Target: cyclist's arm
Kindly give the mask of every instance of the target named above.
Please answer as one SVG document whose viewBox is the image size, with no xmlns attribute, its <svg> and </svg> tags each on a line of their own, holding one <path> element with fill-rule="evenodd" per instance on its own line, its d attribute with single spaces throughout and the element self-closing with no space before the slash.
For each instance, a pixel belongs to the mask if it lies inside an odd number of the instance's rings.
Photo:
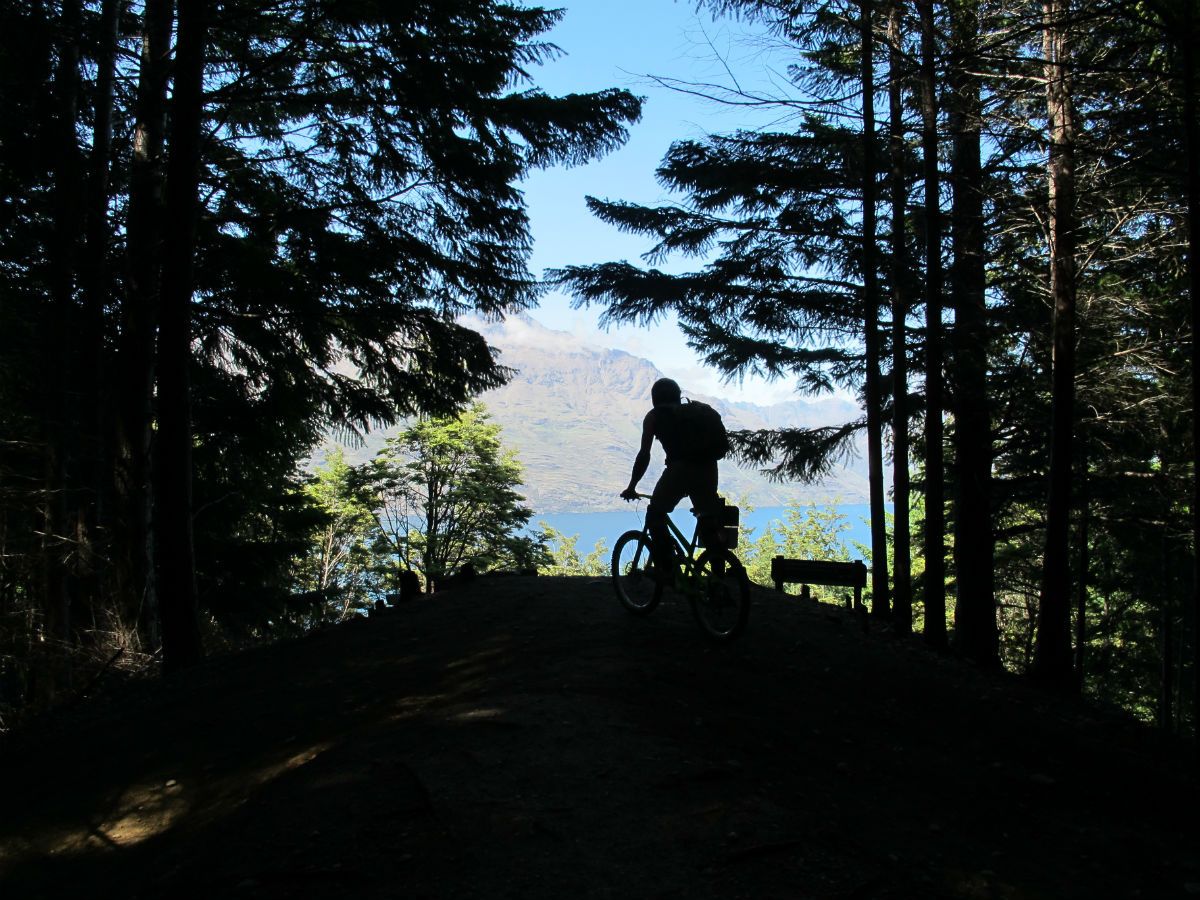
<svg viewBox="0 0 1200 900">
<path fill-rule="evenodd" d="M 652 444 L 654 437 L 654 413 L 652 409 L 646 416 L 643 422 L 643 428 L 640 447 L 635 459 L 629 485 L 621 495 L 627 499 L 634 499 L 637 485 L 649 466 Z"/>
</svg>

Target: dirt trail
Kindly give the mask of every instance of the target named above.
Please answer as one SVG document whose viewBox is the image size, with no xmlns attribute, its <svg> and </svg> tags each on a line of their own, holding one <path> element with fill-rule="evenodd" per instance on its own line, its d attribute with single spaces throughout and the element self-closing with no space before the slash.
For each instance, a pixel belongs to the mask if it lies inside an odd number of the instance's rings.
<svg viewBox="0 0 1200 900">
<path fill-rule="evenodd" d="M 1167 898 L 1200 894 L 1195 785 L 1147 734 L 925 652 L 919 643 L 861 631 L 845 611 L 758 591 L 747 635 L 732 649 L 708 647 L 682 604 L 668 601 L 647 620 L 626 615 L 603 580 L 503 577 L 290 643 L 212 661 L 170 683 L 148 685 L 82 709 L 53 728 L 8 741 L 0 774 L 0 898 L 24 898 L 534 898 Z"/>
</svg>

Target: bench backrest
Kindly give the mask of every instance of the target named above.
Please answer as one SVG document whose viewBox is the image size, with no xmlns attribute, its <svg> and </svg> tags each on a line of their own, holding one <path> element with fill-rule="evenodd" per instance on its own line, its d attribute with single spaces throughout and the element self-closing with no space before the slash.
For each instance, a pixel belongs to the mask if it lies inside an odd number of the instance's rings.
<svg viewBox="0 0 1200 900">
<path fill-rule="evenodd" d="M 846 562 L 822 560 L 797 560 L 777 556 L 772 559 L 771 577 L 774 582 L 781 582 L 855 587 L 864 588 L 867 580 L 867 568 L 861 560 Z"/>
</svg>

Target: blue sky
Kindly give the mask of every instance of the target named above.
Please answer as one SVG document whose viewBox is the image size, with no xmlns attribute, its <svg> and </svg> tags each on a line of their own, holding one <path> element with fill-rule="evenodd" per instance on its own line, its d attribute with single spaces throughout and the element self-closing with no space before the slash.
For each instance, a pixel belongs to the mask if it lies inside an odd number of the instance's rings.
<svg viewBox="0 0 1200 900">
<path fill-rule="evenodd" d="M 651 81 L 650 75 L 700 82 L 729 83 L 726 63 L 744 84 L 761 84 L 779 73 L 786 61 L 754 45 L 754 29 L 742 21 L 714 20 L 691 3 L 672 0 L 578 0 L 564 4 L 567 13 L 547 38 L 567 55 L 532 71 L 538 85 L 554 95 L 622 87 L 646 98 L 642 121 L 633 127 L 630 140 L 623 148 L 589 165 L 536 172 L 522 184 L 529 207 L 534 243 L 532 270 L 537 273 L 561 265 L 620 260 L 636 263 L 651 244 L 648 239 L 622 234 L 590 215 L 585 206 L 585 195 L 647 203 L 665 202 L 671 198 L 654 179 L 654 170 L 672 141 L 766 123 L 761 113 L 756 120 L 749 112 L 667 89 Z M 794 396 L 791 384 L 754 382 L 721 384 L 719 373 L 702 366 L 671 321 L 650 329 L 626 327 L 600 331 L 597 308 L 572 310 L 569 298 L 556 292 L 547 294 L 533 317 L 548 327 L 569 331 L 592 343 L 622 349 L 650 359 L 689 390 L 733 400 L 746 399 L 766 404 Z M 683 270 L 688 263 L 681 261 L 663 268 Z"/>
</svg>

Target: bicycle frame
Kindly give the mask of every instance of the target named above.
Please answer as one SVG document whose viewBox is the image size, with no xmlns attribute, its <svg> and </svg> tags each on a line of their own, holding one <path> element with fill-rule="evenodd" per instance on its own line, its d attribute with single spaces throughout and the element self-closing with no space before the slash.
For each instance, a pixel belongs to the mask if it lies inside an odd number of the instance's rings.
<svg viewBox="0 0 1200 900">
<path fill-rule="evenodd" d="M 666 521 L 668 531 L 678 550 L 683 551 L 679 556 L 684 567 L 684 575 L 690 575 L 694 573 L 697 560 L 696 550 L 699 549 L 700 531 L 700 519 L 693 513 L 695 523 L 691 539 L 685 538 L 684 533 L 668 515 Z M 653 544 L 653 536 L 650 531 L 649 524 L 644 522 L 642 531 L 651 547 Z M 638 498 L 650 500 L 650 495 L 638 494 Z"/>
<path fill-rule="evenodd" d="M 684 581 L 671 583 L 666 573 L 650 574 L 653 561 L 655 539 L 648 524 L 643 522 L 641 529 L 625 531 L 617 540 L 612 554 L 612 576 L 618 600 L 630 613 L 644 616 L 657 607 L 666 587 L 686 597 L 694 615 L 703 632 L 712 640 L 723 643 L 736 639 L 746 626 L 750 600 L 750 585 L 743 566 L 725 542 L 725 533 L 719 533 L 712 545 L 698 553 L 708 530 L 705 518 L 698 515 L 690 541 L 674 521 L 667 517 L 664 540 L 672 541 L 671 553 Z M 637 494 L 628 498 L 651 499 L 645 495 Z"/>
</svg>

